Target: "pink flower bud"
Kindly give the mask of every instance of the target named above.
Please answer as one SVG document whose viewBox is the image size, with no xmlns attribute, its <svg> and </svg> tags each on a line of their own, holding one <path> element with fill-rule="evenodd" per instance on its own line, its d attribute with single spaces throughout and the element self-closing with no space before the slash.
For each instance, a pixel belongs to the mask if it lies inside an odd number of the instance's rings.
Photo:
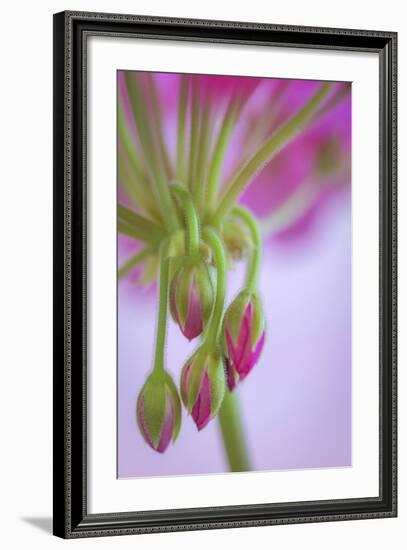
<svg viewBox="0 0 407 550">
<path fill-rule="evenodd" d="M 180 402 L 176 387 L 172 379 L 168 373 L 164 372 L 159 374 L 153 373 L 148 377 L 139 395 L 137 403 L 137 419 L 140 431 L 148 445 L 157 452 L 162 453 L 166 450 L 170 442 L 176 440 L 179 432 L 181 419 Z"/>
<path fill-rule="evenodd" d="M 260 301 L 257 294 L 242 291 L 234 300 L 225 313 L 224 326 L 224 342 L 226 354 L 227 376 L 228 389 L 233 390 L 238 380 L 243 380 L 251 370 L 258 360 L 262 350 L 265 336 L 264 325 L 264 319 Z"/>
<path fill-rule="evenodd" d="M 203 350 L 198 350 L 186 364 L 183 369 L 181 377 L 181 394 L 183 402 L 192 416 L 195 423 L 199 431 L 203 429 L 211 419 L 215 417 L 223 400 L 225 389 L 225 376 L 222 358 L 220 352 L 207 352 Z"/>
<path fill-rule="evenodd" d="M 191 340 L 201 334 L 209 318 L 212 308 L 214 297 L 214 287 L 208 265 L 202 260 L 192 262 L 188 260 L 177 272 L 172 282 L 170 292 L 170 308 L 172 316 L 179 326 L 182 332 L 187 339 Z"/>
</svg>

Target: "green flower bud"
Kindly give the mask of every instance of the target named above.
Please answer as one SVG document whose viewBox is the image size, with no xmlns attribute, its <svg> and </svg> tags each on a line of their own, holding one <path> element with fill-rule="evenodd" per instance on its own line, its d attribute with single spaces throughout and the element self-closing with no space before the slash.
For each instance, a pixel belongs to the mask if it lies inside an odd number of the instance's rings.
<svg viewBox="0 0 407 550">
<path fill-rule="evenodd" d="M 181 422 L 181 410 L 180 401 L 177 389 L 170 375 L 166 372 L 157 373 L 153 372 L 147 379 L 139 395 L 137 403 L 137 419 L 139 428 L 146 442 L 156 451 L 162 453 L 166 450 L 171 440 L 174 442 L 178 435 Z"/>
<path fill-rule="evenodd" d="M 227 360 L 227 378 L 229 389 L 234 389 L 238 380 L 244 379 L 251 370 L 258 360 L 264 344 L 265 333 L 264 324 L 264 319 L 261 301 L 257 293 L 252 293 L 244 290 L 235 298 L 227 310 L 224 317 L 223 338 L 224 349 Z"/>
<path fill-rule="evenodd" d="M 214 288 L 212 268 L 205 262 L 200 259 L 185 259 L 184 263 L 180 266 L 173 279 L 170 291 L 170 309 L 172 317 L 176 321 L 185 337 L 190 340 L 200 335 L 205 327 L 211 313 L 214 299 Z"/>
<path fill-rule="evenodd" d="M 181 381 L 181 396 L 184 404 L 193 418 L 198 430 L 202 430 L 217 413 L 223 400 L 225 389 L 225 375 L 222 355 L 217 351 L 209 352 L 201 347 L 186 363 L 182 370 Z"/>
</svg>

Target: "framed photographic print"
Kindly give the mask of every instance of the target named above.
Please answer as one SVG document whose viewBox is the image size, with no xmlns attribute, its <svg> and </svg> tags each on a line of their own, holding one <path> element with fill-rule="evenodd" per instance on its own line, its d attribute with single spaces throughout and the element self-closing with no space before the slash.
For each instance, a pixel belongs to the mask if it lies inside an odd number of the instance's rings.
<svg viewBox="0 0 407 550">
<path fill-rule="evenodd" d="M 66 538 L 338 520 L 394 517 L 396 513 L 396 36 L 393 32 L 301 27 L 63 11 L 54 16 L 54 535 Z"/>
</svg>

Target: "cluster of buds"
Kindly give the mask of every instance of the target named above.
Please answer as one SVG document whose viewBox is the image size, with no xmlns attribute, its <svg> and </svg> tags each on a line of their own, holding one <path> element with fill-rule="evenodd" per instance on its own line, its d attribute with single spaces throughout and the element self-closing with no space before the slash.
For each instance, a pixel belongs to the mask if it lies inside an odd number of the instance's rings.
<svg viewBox="0 0 407 550">
<path fill-rule="evenodd" d="M 165 323 L 167 306 L 184 337 L 191 341 L 200 336 L 203 342 L 186 362 L 181 372 L 180 391 L 182 401 L 200 432 L 218 414 L 226 392 L 234 390 L 238 382 L 246 378 L 258 360 L 264 344 L 264 321 L 260 297 L 253 288 L 253 273 L 258 271 L 259 257 L 254 261 L 249 262 L 249 277 L 245 287 L 224 311 L 227 267 L 233 259 L 256 254 L 256 239 L 252 240 L 250 233 L 241 221 L 231 217 L 230 228 L 226 223 L 221 233 L 209 227 L 204 228 L 193 248 L 194 253 L 190 253 L 186 245 L 171 256 L 176 266 L 171 272 L 168 268 L 162 269 L 160 280 L 160 299 L 165 300 L 160 304 L 165 310 L 163 318 Z M 175 441 L 180 427 L 180 400 L 176 386 L 160 360 L 142 388 L 137 405 L 138 424 L 145 441 L 157 452 L 164 452 L 171 441 Z M 158 330 L 164 334 L 166 328 L 159 325 Z M 167 258 L 162 265 L 169 263 Z"/>
</svg>

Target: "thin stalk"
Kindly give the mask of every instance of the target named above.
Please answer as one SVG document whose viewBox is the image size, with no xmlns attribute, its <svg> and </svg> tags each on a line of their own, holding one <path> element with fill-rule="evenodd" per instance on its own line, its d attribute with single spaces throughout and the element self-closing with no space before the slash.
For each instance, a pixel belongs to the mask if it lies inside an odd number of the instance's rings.
<svg viewBox="0 0 407 550">
<path fill-rule="evenodd" d="M 308 122 L 331 90 L 332 83 L 324 83 L 306 104 L 271 136 L 266 141 L 260 148 L 245 164 L 227 188 L 219 205 L 213 217 L 212 222 L 214 225 L 218 225 L 231 208 L 249 182 L 264 165 L 292 139 Z"/>
<path fill-rule="evenodd" d="M 267 102 L 263 108 L 263 111 L 268 113 L 268 116 L 260 118 L 247 135 L 247 139 L 243 149 L 242 158 L 244 159 L 250 156 L 263 142 L 267 137 L 269 135 L 277 129 L 276 122 L 283 103 L 285 98 L 285 93 L 290 85 L 290 80 L 281 81 L 278 87 L 270 96 Z M 238 173 L 244 163 L 242 163 L 237 168 L 235 173 Z"/>
<path fill-rule="evenodd" d="M 231 99 L 228 106 L 223 119 L 215 145 L 213 155 L 211 160 L 208 174 L 207 193 L 207 209 L 211 212 L 217 197 L 221 170 L 223 161 L 234 127 L 236 120 L 236 116 L 238 111 L 238 107 L 233 99 Z"/>
<path fill-rule="evenodd" d="M 197 83 L 193 80 L 191 84 L 191 106 L 190 129 L 190 139 L 189 162 L 188 185 L 191 190 L 195 184 L 196 174 L 196 166 L 198 150 L 199 125 L 200 115 Z"/>
<path fill-rule="evenodd" d="M 198 215 L 189 192 L 181 186 L 177 184 L 171 184 L 171 190 L 176 196 L 182 205 L 185 218 L 186 234 L 186 242 L 187 254 L 190 256 L 195 256 L 199 254 L 200 236 L 200 227 Z"/>
<path fill-rule="evenodd" d="M 117 228 L 118 232 L 123 234 L 137 241 L 143 242 L 152 246 L 157 246 L 157 239 L 153 238 L 153 236 L 149 233 L 144 230 L 140 229 L 129 224 L 121 219 L 118 219 L 117 224 Z"/>
<path fill-rule="evenodd" d="M 185 75 L 181 75 L 180 88 L 178 107 L 178 118 L 177 141 L 177 179 L 183 183 L 185 183 L 185 154 L 186 132 L 187 111 L 188 99 L 188 92 L 189 84 L 188 79 Z"/>
<path fill-rule="evenodd" d="M 136 145 L 133 140 L 128 129 L 125 119 L 122 107 L 119 105 L 118 112 L 118 129 L 120 140 L 127 155 L 131 165 L 134 171 L 137 175 L 139 179 L 147 184 L 147 190 L 149 190 L 148 181 L 143 167 L 142 162 L 137 153 Z"/>
<path fill-rule="evenodd" d="M 127 193 L 134 203 L 140 205 L 147 212 L 151 214 L 158 211 L 154 206 L 155 201 L 151 183 L 144 169 L 142 161 L 138 154 L 136 145 L 130 133 L 124 114 L 123 107 L 119 104 L 117 113 L 118 121 L 119 146 L 118 149 L 118 161 L 119 175 Z M 153 217 L 158 218 L 155 213 Z"/>
<path fill-rule="evenodd" d="M 119 280 L 123 278 L 131 272 L 135 267 L 139 265 L 147 258 L 153 253 L 151 249 L 147 248 L 137 253 L 131 257 L 123 264 L 122 264 L 118 270 L 118 278 Z"/>
<path fill-rule="evenodd" d="M 230 470 L 233 472 L 243 472 L 251 470 L 248 450 L 243 429 L 238 397 L 236 393 L 226 390 L 224 398 L 220 409 L 218 415 L 222 439 Z"/>
<path fill-rule="evenodd" d="M 154 369 L 155 372 L 164 372 L 164 359 L 167 319 L 168 300 L 169 282 L 169 260 L 166 255 L 167 242 L 164 241 L 160 249 L 160 268 L 159 291 L 159 305 L 157 325 L 156 340 L 155 352 Z"/>
<path fill-rule="evenodd" d="M 150 184 L 147 178 L 142 178 L 136 173 L 132 164 L 131 164 L 125 151 L 124 150 L 119 152 L 118 159 L 118 175 L 120 184 L 123 189 L 130 200 L 141 209 L 150 217 L 155 221 L 161 224 L 162 222 L 162 218 L 159 211 L 156 207 L 157 203 L 150 191 Z"/>
<path fill-rule="evenodd" d="M 192 186 L 194 201 L 199 211 L 201 211 L 204 200 L 206 200 L 205 191 L 209 149 L 211 132 L 211 119 L 210 115 L 211 107 L 211 99 L 208 95 L 205 100 L 204 106 L 202 112 L 198 144 L 198 148 L 196 172 L 196 178 Z"/>
<path fill-rule="evenodd" d="M 150 236 L 156 240 L 163 238 L 166 234 L 162 227 L 158 225 L 130 209 L 119 203 L 117 206 L 117 210 L 118 218 L 129 225 L 135 229 L 145 233 Z"/>
<path fill-rule="evenodd" d="M 262 256 L 262 242 L 260 229 L 258 223 L 249 211 L 243 207 L 237 206 L 239 207 L 234 207 L 232 213 L 241 219 L 247 226 L 250 232 L 254 246 L 252 253 L 246 276 L 246 289 L 250 292 L 254 292 L 257 288 Z"/>
<path fill-rule="evenodd" d="M 212 311 L 204 341 L 203 346 L 212 350 L 216 348 L 222 321 L 226 289 L 226 260 L 224 247 L 220 238 L 215 230 L 209 227 L 205 227 L 203 231 L 204 238 L 211 248 L 214 256 L 217 272 L 217 282 L 215 303 Z"/>
<path fill-rule="evenodd" d="M 147 116 L 148 111 L 144 95 L 137 78 L 130 72 L 126 72 L 126 81 L 128 89 L 128 93 L 144 153 L 147 170 L 150 171 L 151 178 L 154 183 L 156 199 L 160 207 L 163 218 L 169 231 L 174 230 L 178 225 L 175 209 L 171 199 L 167 183 L 164 176 L 160 162 L 157 162 L 157 153 L 151 131 L 149 122 Z"/>
<path fill-rule="evenodd" d="M 172 168 L 163 134 L 161 101 L 160 101 L 156 85 L 153 77 L 151 73 L 147 73 L 147 81 L 152 103 L 152 118 L 154 125 L 158 148 L 160 153 L 164 171 L 168 180 L 172 178 Z"/>
<path fill-rule="evenodd" d="M 233 94 L 228 103 L 220 128 L 210 164 L 208 172 L 207 195 L 207 217 L 211 218 L 219 190 L 221 171 L 225 154 L 239 116 L 248 101 L 256 89 L 257 85 L 248 93 L 242 94 Z"/>
</svg>

